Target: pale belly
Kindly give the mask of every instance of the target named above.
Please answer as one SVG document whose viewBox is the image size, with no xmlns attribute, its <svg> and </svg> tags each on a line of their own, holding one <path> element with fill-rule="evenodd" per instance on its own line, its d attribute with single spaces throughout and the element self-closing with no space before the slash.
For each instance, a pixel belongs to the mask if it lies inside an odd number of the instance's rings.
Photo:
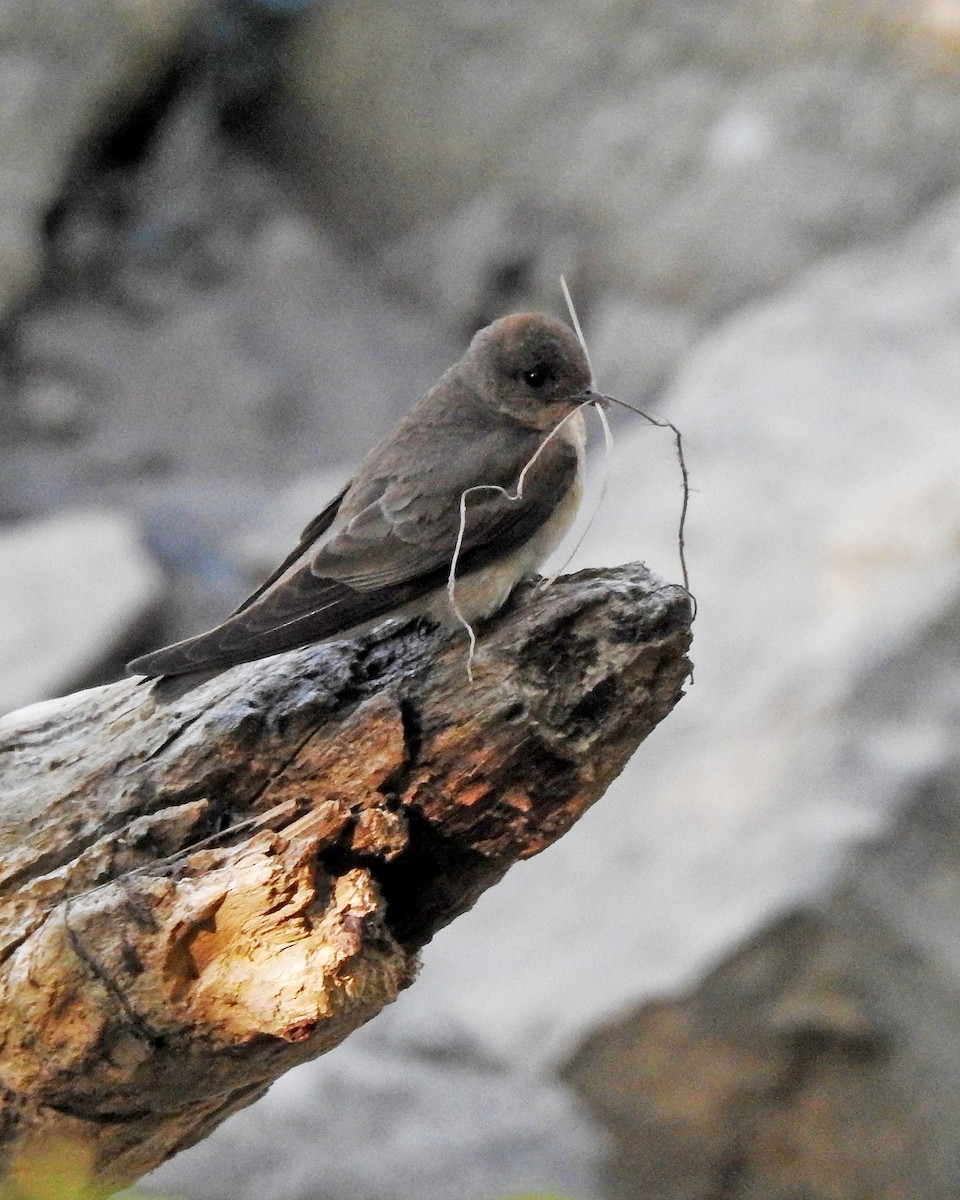
<svg viewBox="0 0 960 1200">
<path fill-rule="evenodd" d="M 340 631 L 332 637 L 337 639 L 353 636 L 376 627 L 390 620 L 404 620 L 414 616 L 427 616 L 448 628 L 462 627 L 463 620 L 471 624 L 489 618 L 503 606 L 518 582 L 537 574 L 539 567 L 560 544 L 574 520 L 582 498 L 586 434 L 583 412 L 577 412 L 557 436 L 570 444 L 576 453 L 578 465 L 573 483 L 550 517 L 527 542 L 488 566 L 457 578 L 454 593 L 458 612 L 453 610 L 447 585 L 391 611 Z"/>
<path fill-rule="evenodd" d="M 505 604 L 515 586 L 522 580 L 536 574 L 540 566 L 560 544 L 574 521 L 583 494 L 583 473 L 586 435 L 583 414 L 578 411 L 558 436 L 569 442 L 577 452 L 578 466 L 573 484 L 557 506 L 553 514 L 526 543 L 487 567 L 457 579 L 454 593 L 459 616 L 452 609 L 447 588 L 441 589 L 423 598 L 398 615 L 408 615 L 414 612 L 428 615 L 448 626 L 460 625 L 461 618 L 471 623 L 491 616 Z"/>
</svg>

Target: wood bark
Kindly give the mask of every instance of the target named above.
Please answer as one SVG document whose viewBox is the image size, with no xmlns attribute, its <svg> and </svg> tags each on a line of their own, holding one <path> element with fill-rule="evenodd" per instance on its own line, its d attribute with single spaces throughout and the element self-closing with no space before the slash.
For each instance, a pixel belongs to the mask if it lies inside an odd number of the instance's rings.
<svg viewBox="0 0 960 1200">
<path fill-rule="evenodd" d="M 260 1096 L 280 1073 L 331 1048 L 412 983 L 421 946 L 519 859 L 534 855 L 564 833 L 618 774 L 636 747 L 677 702 L 689 673 L 690 605 L 686 594 L 634 566 L 566 577 L 545 590 L 528 589 L 482 632 L 472 682 L 467 681 L 465 638 L 413 622 L 235 667 L 199 682 L 126 680 L 13 713 L 0 723 L 0 1172 L 9 1178 L 67 1148 L 80 1157 L 90 1178 L 109 1187 L 127 1184 Z"/>
</svg>

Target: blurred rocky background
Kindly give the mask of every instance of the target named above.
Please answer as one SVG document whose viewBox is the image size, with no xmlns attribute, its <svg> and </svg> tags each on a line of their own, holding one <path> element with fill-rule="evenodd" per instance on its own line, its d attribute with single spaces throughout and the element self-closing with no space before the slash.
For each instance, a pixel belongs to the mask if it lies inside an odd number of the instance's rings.
<svg viewBox="0 0 960 1200">
<path fill-rule="evenodd" d="M 953 1200 L 960 1194 L 960 194 L 960 0 L 599 0 L 518 5 L 440 0 L 1 0 L 0 22 L 0 711 L 117 675 L 130 653 L 215 622 L 277 557 L 360 456 L 461 351 L 477 325 L 520 305 L 562 311 L 557 275 L 565 271 L 578 300 L 600 386 L 679 423 L 694 485 L 687 550 L 698 604 L 695 685 L 605 799 L 551 852 L 519 868 L 427 949 L 422 977 L 392 1010 L 155 1174 L 149 1186 L 199 1200 L 492 1200 L 533 1190 L 588 1200 Z M 577 563 L 641 559 L 675 579 L 679 476 L 668 435 L 618 418 L 606 499 Z"/>
</svg>

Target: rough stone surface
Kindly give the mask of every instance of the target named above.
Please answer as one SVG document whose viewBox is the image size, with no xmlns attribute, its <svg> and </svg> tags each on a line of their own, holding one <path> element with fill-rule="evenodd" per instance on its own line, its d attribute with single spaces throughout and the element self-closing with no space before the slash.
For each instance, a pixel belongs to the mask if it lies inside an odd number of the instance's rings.
<svg viewBox="0 0 960 1200">
<path fill-rule="evenodd" d="M 606 1125 L 619 1131 L 620 1151 L 606 1182 L 606 1194 L 619 1200 L 708 1200 L 720 1194 L 733 1200 L 791 1200 L 799 1194 L 814 1200 L 854 1197 L 929 1200 L 955 1194 L 960 1182 L 960 1146 L 956 1137 L 958 1057 L 934 1057 L 948 1047 L 960 1010 L 960 994 L 866 914 L 845 907 L 825 919 L 809 915 L 786 918 L 712 974 L 691 998 L 653 1004 L 590 1039 L 568 1072 Z M 914 1029 L 906 1011 L 917 1015 L 925 1006 L 939 1018 L 938 1028 Z"/>
<path fill-rule="evenodd" d="M 939 1200 L 960 1190 L 960 1054 L 955 1037 L 960 1008 L 957 925 L 960 918 L 960 826 L 956 803 L 960 770 L 956 764 L 918 789 L 887 836 L 853 859 L 836 889 L 818 904 L 780 918 L 710 974 L 690 996 L 651 1004 L 591 1036 L 565 1072 L 605 1126 L 617 1134 L 618 1152 L 606 1177 L 605 1195 L 621 1200 L 707 1200 L 721 1193 L 732 1200 L 791 1200 L 799 1193 L 811 1200 L 863 1198 Z"/>
<path fill-rule="evenodd" d="M 234 148 L 222 146 L 192 97 L 184 104 L 204 131 L 185 143 L 174 127 L 151 149 L 146 169 L 159 176 L 140 198 L 130 183 L 124 192 L 129 209 L 118 237 L 100 211 L 91 264 L 79 260 L 76 243 L 83 214 L 74 208 L 58 225 L 54 251 L 65 276 L 79 275 L 85 287 L 61 288 L 18 321 L 13 349 L 18 389 L 13 402 L 20 418 L 12 448 L 13 472 L 0 492 L 7 507 L 24 510 L 69 490 L 106 489 L 125 496 L 144 476 L 157 490 L 166 480 L 171 491 L 191 478 L 240 477 L 271 493 L 278 478 L 357 457 L 432 383 L 456 350 L 403 309 L 376 296 L 323 231 L 301 214 L 266 168 Z M 156 212 L 161 196 L 181 196 L 176 218 Z M 180 189 L 185 162 L 191 168 L 189 189 Z"/>
<path fill-rule="evenodd" d="M 115 513 L 88 511 L 68 511 L 49 518 L 0 528 L 0 693 L 0 714 L 68 690 L 112 665 L 143 635 L 143 625 L 153 626 L 164 591 L 159 571 L 140 545 L 136 527 Z"/>
<path fill-rule="evenodd" d="M 417 999 L 424 1022 L 433 1008 L 452 1004 L 460 1019 L 507 1055 L 547 1059 L 562 1054 L 598 1020 L 648 996 L 683 987 L 770 915 L 821 891 L 836 874 L 847 848 L 884 831 L 916 787 L 955 755 L 957 653 L 953 633 L 960 579 L 956 399 L 960 349 L 955 318 L 960 289 L 952 248 L 960 220 L 956 199 L 922 225 L 883 248 L 833 260 L 772 302 L 744 312 L 697 349 L 667 398 L 666 409 L 684 431 L 693 487 L 687 549 L 698 603 L 696 680 L 675 720 L 651 739 L 597 812 L 544 858 L 524 865 L 428 949 Z M 580 557 L 602 563 L 643 553 L 664 576 L 675 578 L 679 477 L 669 433 L 643 428 L 620 437 L 603 511 Z M 587 937 L 577 934 L 576 898 L 598 876 L 606 879 L 612 903 Z M 495 977 L 476 968 L 481 947 L 497 955 L 502 969 Z"/>
<path fill-rule="evenodd" d="M 0 200 L 0 311 L 5 312 L 39 276 L 43 259 L 42 222 L 67 183 L 71 156 L 112 113 L 142 94 L 172 60 L 173 51 L 200 5 L 198 0 L 157 0 L 153 3 L 127 3 L 122 0 L 39 0 L 31 4 L 5 3 L 0 7 L 0 136 L 4 166 Z"/>
<path fill-rule="evenodd" d="M 427 1042 L 410 1037 L 390 1010 L 351 1037 L 334 1055 L 285 1075 L 256 1107 L 239 1114 L 208 1139 L 145 1178 L 139 1190 L 147 1194 L 181 1194 L 203 1200 L 256 1196 L 271 1200 L 339 1200 L 346 1196 L 362 1196 L 366 1200 L 482 1200 L 526 1193 L 553 1194 L 589 1200 L 599 1196 L 599 1167 L 608 1142 L 567 1087 L 487 1057 L 464 1030 L 436 1028 Z"/>
<path fill-rule="evenodd" d="M 320 6 L 302 31 L 289 86 L 317 132 L 313 181 L 325 204 L 358 235 L 379 245 L 401 238 L 394 260 L 410 286 L 466 321 L 493 305 L 507 305 L 518 284 L 535 296 L 555 297 L 556 260 L 579 279 L 586 301 L 612 287 L 626 287 L 656 312 L 666 306 L 701 317 L 767 292 L 821 255 L 892 231 L 960 179 L 960 93 L 949 69 L 957 59 L 955 7 L 918 0 L 842 0 L 804 5 L 660 0 L 639 7 L 625 0 L 591 4 L 465 7 L 442 0 L 422 0 L 401 10 L 381 0 L 358 6 Z M 371 188 L 371 163 L 382 183 Z"/>
</svg>

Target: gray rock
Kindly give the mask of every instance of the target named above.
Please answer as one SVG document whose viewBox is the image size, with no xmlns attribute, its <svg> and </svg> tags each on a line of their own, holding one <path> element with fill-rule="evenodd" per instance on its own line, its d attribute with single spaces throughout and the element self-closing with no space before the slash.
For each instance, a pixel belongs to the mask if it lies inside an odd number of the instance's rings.
<svg viewBox="0 0 960 1200">
<path fill-rule="evenodd" d="M 327 506 L 349 480 L 352 472 L 349 466 L 315 474 L 304 475 L 284 485 L 269 497 L 252 520 L 227 543 L 226 549 L 231 558 L 256 578 L 265 578 L 297 542 L 307 523 Z"/>
<path fill-rule="evenodd" d="M 547 297 L 557 304 L 556 261 L 590 301 L 614 287 L 655 308 L 676 307 L 700 321 L 777 287 L 816 258 L 891 232 L 960 180 L 960 96 L 941 68 L 953 44 L 939 5 L 921 4 L 770 5 L 754 0 L 721 5 L 662 0 L 639 7 L 627 1 L 475 7 L 421 0 L 411 5 L 319 6 L 303 26 L 287 83 L 295 101 L 291 134 L 300 163 L 314 155 L 312 181 L 323 206 L 366 242 L 389 249 L 389 268 L 443 315 L 463 322 L 509 300 L 501 284 L 521 278 L 525 300 L 543 302 L 543 279 L 553 284 Z M 303 145 L 303 113 L 319 135 Z"/>
<path fill-rule="evenodd" d="M 336 294 L 350 288 L 343 275 L 315 262 L 316 243 L 297 244 L 293 241 L 288 276 L 282 288 L 276 290 L 258 262 L 243 282 L 218 296 L 191 297 L 157 322 L 152 339 L 137 337 L 114 384 L 142 399 L 144 421 L 137 434 L 161 446 L 165 457 L 187 472 L 249 473 L 262 477 L 282 463 L 284 472 L 347 454 L 363 421 L 355 419 L 355 409 L 363 404 L 378 423 L 389 424 L 394 414 L 382 392 L 372 355 L 367 355 L 360 324 L 320 328 L 325 319 L 314 305 L 321 299 L 317 286 Z M 312 297 L 295 313 L 293 299 L 302 286 L 311 290 Z M 297 320 L 313 324 L 314 338 L 306 338 Z M 349 419 L 341 420 L 340 405 L 349 407 Z"/>
<path fill-rule="evenodd" d="M 163 587 L 159 571 L 141 548 L 136 527 L 117 514 L 91 511 L 67 511 L 48 518 L 0 528 L 0 713 L 59 694 L 93 678 L 124 649 L 128 649 L 161 602 Z"/>
<path fill-rule="evenodd" d="M 956 1194 L 960 1183 L 960 1139 L 957 1135 L 960 1064 L 955 1035 L 960 1006 L 957 985 L 847 892 L 821 911 L 788 914 L 714 970 L 690 996 L 654 1003 L 594 1035 L 577 1055 L 568 1073 L 608 1126 L 617 1132 L 618 1150 L 603 1193 L 612 1200 L 710 1200 L 720 1194 L 732 1200 L 851 1200 L 858 1198 L 936 1200 Z"/>
<path fill-rule="evenodd" d="M 28 386 L 18 400 L 36 426 L 51 419 L 47 390 L 72 398 L 67 417 L 82 444 L 46 446 L 43 454 L 14 446 L 3 487 L 10 507 L 31 510 L 36 493 L 61 486 L 65 469 L 85 472 L 73 487 L 107 487 L 121 479 L 134 482 L 148 474 L 208 477 L 231 474 L 266 484 L 359 457 L 461 352 L 440 329 L 427 327 L 412 311 L 381 296 L 359 276 L 328 236 L 294 207 L 265 167 L 225 151 L 216 173 L 197 171 L 210 187 L 199 186 L 191 218 L 204 232 L 188 253 L 159 238 L 156 255 L 126 245 L 120 276 L 112 275 L 111 289 L 92 297 L 78 291 L 35 308 L 18 323 L 16 343 L 18 370 Z M 192 274 L 198 260 L 209 257 L 217 207 L 223 212 L 224 277 L 214 280 Z M 18 455 L 35 470 L 17 472 Z"/>
<path fill-rule="evenodd" d="M 146 1178 L 137 1192 L 183 1195 L 193 1200 L 337 1200 L 351 1195 L 371 1200 L 484 1200 L 523 1193 L 596 1196 L 598 1165 L 607 1142 L 564 1086 L 488 1060 L 464 1034 L 446 1025 L 421 1042 L 404 1035 L 387 1012 L 327 1056 L 285 1075 L 257 1105 L 236 1115 L 196 1148 L 187 1150 Z"/>
<path fill-rule="evenodd" d="M 642 405 L 645 396 L 661 392 L 679 362 L 696 341 L 697 324 L 681 307 L 643 303 L 627 293 L 607 291 L 591 306 L 588 345 L 598 387 L 611 395 Z M 623 410 L 613 409 L 614 417 Z"/>
<path fill-rule="evenodd" d="M 167 63 L 191 16 L 201 7 L 197 0 L 161 0 L 148 6 L 131 5 L 113 0 L 75 0 L 68 4 L 53 2 L 3 5 L 0 9 L 0 142 L 4 166 L 0 200 L 0 312 L 4 312 L 38 277 L 42 260 L 41 223 L 65 183 L 73 154 L 110 109 L 114 111 L 143 93 L 146 81 L 157 77 Z"/>
<path fill-rule="evenodd" d="M 551 310 L 560 298 L 559 276 L 565 273 L 579 294 L 578 281 L 584 277 L 588 228 L 585 223 L 565 214 L 552 195 L 545 204 L 532 197 L 513 198 L 503 190 L 481 195 L 441 219 L 417 225 L 384 249 L 380 265 L 387 285 L 410 294 L 468 334 L 509 311 L 534 306 Z"/>
<path fill-rule="evenodd" d="M 778 298 L 734 318 L 691 356 L 664 407 L 684 431 L 693 487 L 687 549 L 699 611 L 694 633 L 695 682 L 673 716 L 645 745 L 602 802 L 545 856 L 521 865 L 430 945 L 406 1018 L 428 1027 L 438 1012 L 452 1013 L 496 1052 L 528 1062 L 560 1058 L 599 1021 L 637 1000 L 687 987 L 714 961 L 782 909 L 830 889 L 849 849 L 887 830 L 924 781 L 956 759 L 956 610 L 960 592 L 957 393 L 960 386 L 959 277 L 954 266 L 960 202 L 955 198 L 928 221 L 885 247 L 832 260 Z M 642 427 L 619 440 L 605 505 L 578 565 L 644 558 L 653 569 L 675 580 L 679 478 L 669 433 Z M 580 897 L 595 897 L 599 878 L 608 902 L 583 909 Z"/>
<path fill-rule="evenodd" d="M 604 1194 L 619 1200 L 708 1200 L 721 1191 L 732 1200 L 790 1200 L 800 1190 L 811 1200 L 861 1196 L 938 1200 L 960 1189 L 960 1054 L 955 1033 L 960 1015 L 960 762 L 954 761 L 905 792 L 899 816 L 884 836 L 849 858 L 833 891 L 777 920 L 717 968 L 689 995 L 657 1001 L 591 1035 L 565 1072 L 618 1141 Z M 935 655 L 956 675 L 960 604 L 913 658 L 913 670 L 924 679 Z M 878 673 L 852 707 L 870 712 L 889 705 L 893 688 L 912 699 L 902 670 Z M 956 689 L 941 695 L 942 711 L 957 722 Z"/>
</svg>

